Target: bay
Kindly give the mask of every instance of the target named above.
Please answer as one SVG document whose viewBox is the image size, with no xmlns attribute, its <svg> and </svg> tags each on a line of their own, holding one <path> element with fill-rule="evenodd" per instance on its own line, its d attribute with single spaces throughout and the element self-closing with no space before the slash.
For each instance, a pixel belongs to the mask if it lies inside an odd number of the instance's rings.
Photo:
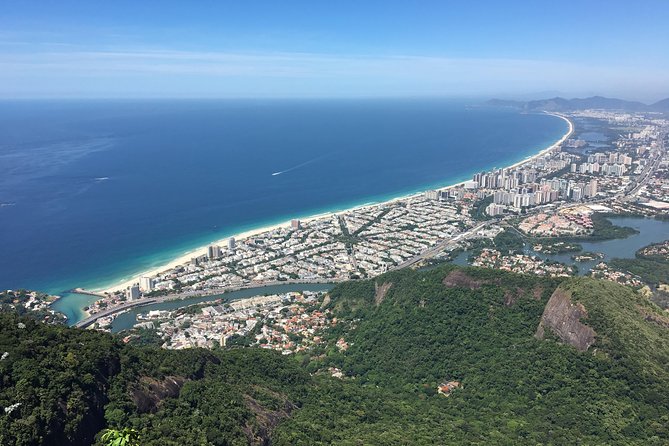
<svg viewBox="0 0 669 446">
<path fill-rule="evenodd" d="M 0 288 L 31 288 L 57 294 L 75 287 L 98 288 L 165 263 L 181 253 L 232 234 L 286 220 L 383 200 L 466 179 L 477 171 L 516 162 L 557 141 L 567 130 L 566 123 L 558 117 L 477 106 L 474 100 L 384 100 L 40 101 L 0 102 Z"/>
</svg>

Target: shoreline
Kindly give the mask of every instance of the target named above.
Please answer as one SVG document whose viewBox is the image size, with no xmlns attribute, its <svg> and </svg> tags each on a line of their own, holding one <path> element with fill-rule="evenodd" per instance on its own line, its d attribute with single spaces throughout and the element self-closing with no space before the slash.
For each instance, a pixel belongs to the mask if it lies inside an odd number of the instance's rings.
<svg viewBox="0 0 669 446">
<path fill-rule="evenodd" d="M 237 242 L 283 227 L 290 226 L 291 219 L 281 222 L 249 230 L 215 240 L 179 255 L 166 264 L 146 270 L 134 275 L 128 279 L 122 279 L 110 286 L 81 290 L 87 292 L 110 294 L 127 289 L 131 285 L 138 283 L 140 277 L 153 276 L 189 262 L 194 257 L 198 257 L 207 254 L 207 246 L 212 245 L 226 245 L 228 240 L 234 238 Z M 412 192 L 382 201 L 356 205 L 342 209 L 335 209 L 326 211 L 302 218 L 294 217 L 305 223 L 325 218 L 339 213 L 390 204 L 418 196 L 426 192 L 427 188 L 416 192 Z M 569 129 L 560 139 L 548 147 L 509 166 L 502 167 L 502 169 L 513 169 L 543 156 L 558 147 L 571 136 L 574 130 L 574 125 L 566 116 L 551 112 L 544 112 L 544 114 L 557 117 L 567 122 Z M 432 189 L 443 191 L 463 185 L 465 180 L 444 186 L 437 186 Z"/>
</svg>

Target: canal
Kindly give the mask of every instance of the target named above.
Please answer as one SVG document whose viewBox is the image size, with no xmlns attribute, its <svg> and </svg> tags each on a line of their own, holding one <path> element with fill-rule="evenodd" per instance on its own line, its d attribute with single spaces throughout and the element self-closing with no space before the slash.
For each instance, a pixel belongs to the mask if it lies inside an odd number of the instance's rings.
<svg viewBox="0 0 669 446">
<path fill-rule="evenodd" d="M 174 300 L 135 308 L 119 315 L 112 323 L 111 331 L 114 333 L 131 328 L 137 322 L 136 315 L 142 313 L 146 313 L 152 310 L 172 310 L 196 304 L 214 301 L 222 298 L 226 301 L 232 301 L 260 295 L 271 295 L 299 291 L 328 291 L 334 287 L 334 284 L 330 283 L 315 284 L 295 284 L 277 285 L 239 290 L 217 295 L 194 297 L 181 300 Z"/>
</svg>

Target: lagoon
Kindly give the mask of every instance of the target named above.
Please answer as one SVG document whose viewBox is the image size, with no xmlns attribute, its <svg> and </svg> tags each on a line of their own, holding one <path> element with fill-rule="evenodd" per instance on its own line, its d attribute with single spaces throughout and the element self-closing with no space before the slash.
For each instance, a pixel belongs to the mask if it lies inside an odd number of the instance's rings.
<svg viewBox="0 0 669 446">
<path fill-rule="evenodd" d="M 584 252 L 595 252 L 604 254 L 603 262 L 615 258 L 634 258 L 636 251 L 645 246 L 669 239 L 669 221 L 656 219 L 632 217 L 613 217 L 608 219 L 615 225 L 631 227 L 640 232 L 626 238 L 601 241 L 579 242 L 582 246 Z M 567 264 L 575 264 L 578 268 L 579 275 L 586 275 L 600 260 L 585 262 L 576 262 L 570 257 L 576 253 L 569 253 L 549 255 L 534 251 L 526 245 L 526 254 L 538 256 L 542 258 Z M 470 252 L 462 252 L 452 262 L 461 265 L 467 265 Z"/>
</svg>

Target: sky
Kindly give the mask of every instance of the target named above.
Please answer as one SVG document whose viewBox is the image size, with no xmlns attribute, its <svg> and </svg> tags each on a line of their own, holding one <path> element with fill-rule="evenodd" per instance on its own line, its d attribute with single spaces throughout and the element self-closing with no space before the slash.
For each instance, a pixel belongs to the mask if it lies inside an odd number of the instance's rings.
<svg viewBox="0 0 669 446">
<path fill-rule="evenodd" d="M 652 102 L 669 96 L 669 1 L 657 0 L 468 1 L 394 0 L 274 1 L 69 0 L 1 0 L 0 5 L 0 99 L 45 98 L 220 98 L 416 97 L 500 97 L 526 99 L 559 95 L 573 97 L 597 94 Z"/>
</svg>

